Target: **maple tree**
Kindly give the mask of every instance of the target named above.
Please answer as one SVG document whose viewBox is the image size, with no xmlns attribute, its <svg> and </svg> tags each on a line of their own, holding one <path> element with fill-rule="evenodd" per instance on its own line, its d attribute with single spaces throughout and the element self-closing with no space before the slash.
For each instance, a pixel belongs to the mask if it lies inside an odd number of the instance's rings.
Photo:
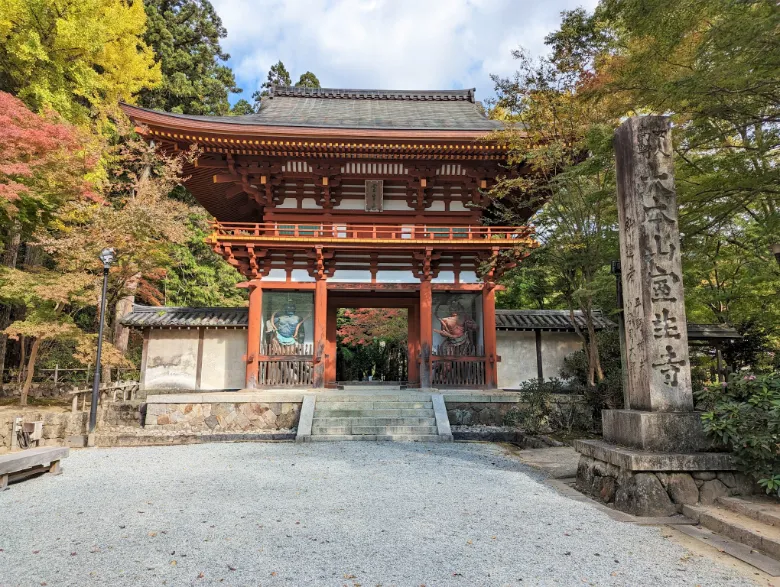
<svg viewBox="0 0 780 587">
<path fill-rule="evenodd" d="M 346 380 L 359 380 L 369 375 L 373 376 L 375 380 L 399 380 L 406 374 L 405 365 L 407 357 L 407 336 L 408 332 L 407 311 L 400 309 L 370 308 L 340 309 L 337 322 L 338 348 L 340 363 L 339 377 Z"/>
<path fill-rule="evenodd" d="M 64 203 L 75 198 L 95 199 L 99 197 L 84 177 L 95 164 L 95 159 L 85 149 L 86 139 L 80 131 L 58 119 L 53 112 L 41 116 L 29 110 L 22 101 L 5 92 L 0 92 L 0 126 L 4 130 L 0 135 L 0 221 L 7 226 L 16 220 L 26 232 L 50 218 L 53 212 Z"/>
</svg>

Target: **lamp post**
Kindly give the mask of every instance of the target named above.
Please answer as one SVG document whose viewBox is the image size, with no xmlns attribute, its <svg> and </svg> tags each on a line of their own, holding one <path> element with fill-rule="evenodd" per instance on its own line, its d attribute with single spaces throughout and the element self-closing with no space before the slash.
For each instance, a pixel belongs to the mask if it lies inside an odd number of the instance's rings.
<svg viewBox="0 0 780 587">
<path fill-rule="evenodd" d="M 780 243 L 775 243 L 770 246 L 770 250 L 774 255 L 779 265 L 780 263 Z"/>
<path fill-rule="evenodd" d="M 102 345 L 105 317 L 108 275 L 110 267 L 115 258 L 115 251 L 111 248 L 104 248 L 98 256 L 103 263 L 103 280 L 100 313 L 99 330 L 98 336 L 95 371 L 93 379 L 92 399 L 90 409 L 89 429 L 88 434 L 93 434 L 96 425 L 97 409 L 99 394 Z"/>
</svg>

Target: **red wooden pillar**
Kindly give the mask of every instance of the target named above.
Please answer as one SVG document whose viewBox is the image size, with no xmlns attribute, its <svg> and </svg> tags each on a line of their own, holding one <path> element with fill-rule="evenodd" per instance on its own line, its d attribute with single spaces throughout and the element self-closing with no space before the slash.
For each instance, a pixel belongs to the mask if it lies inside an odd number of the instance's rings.
<svg viewBox="0 0 780 587">
<path fill-rule="evenodd" d="M 408 308 L 407 321 L 408 319 L 408 341 L 407 382 L 419 385 L 420 381 L 420 370 L 418 360 L 420 353 L 419 329 L 420 325 L 419 311 L 418 306 L 413 306 Z"/>
<path fill-rule="evenodd" d="M 327 318 L 328 314 L 327 293 L 327 280 L 324 278 L 318 278 L 315 283 L 314 310 L 314 362 L 313 387 L 318 388 L 324 387 L 325 383 L 325 366 L 327 339 Z"/>
<path fill-rule="evenodd" d="M 337 373 L 337 314 L 338 308 L 329 304 L 327 312 L 326 339 L 325 353 L 324 357 L 325 367 L 324 371 L 325 375 L 325 379 L 324 384 L 327 386 L 336 381 Z"/>
<path fill-rule="evenodd" d="M 420 295 L 419 326 L 420 352 L 420 388 L 427 389 L 431 387 L 431 361 L 433 332 L 432 301 L 432 286 L 430 277 L 421 279 Z"/>
<path fill-rule="evenodd" d="M 246 388 L 254 388 L 258 387 L 259 369 L 258 358 L 260 351 L 262 316 L 262 287 L 257 283 L 250 286 L 247 336 L 246 369 L 245 384 Z"/>
<path fill-rule="evenodd" d="M 495 389 L 497 386 L 497 363 L 498 359 L 497 352 L 496 327 L 495 300 L 495 283 L 491 282 L 485 282 L 482 295 L 483 307 L 483 331 L 484 351 L 486 359 L 485 371 L 485 384 L 487 389 Z"/>
</svg>

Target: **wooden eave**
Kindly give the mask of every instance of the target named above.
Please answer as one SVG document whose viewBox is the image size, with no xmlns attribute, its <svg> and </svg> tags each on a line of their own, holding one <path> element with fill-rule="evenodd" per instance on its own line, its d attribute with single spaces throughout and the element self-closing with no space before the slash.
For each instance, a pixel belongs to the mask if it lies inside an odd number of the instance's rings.
<svg viewBox="0 0 780 587">
<path fill-rule="evenodd" d="M 206 152 L 275 156 L 321 156 L 390 155 L 400 159 L 413 158 L 418 159 L 435 158 L 444 160 L 477 159 L 506 159 L 507 150 L 505 146 L 485 139 L 486 131 L 454 130 L 417 130 L 330 128 L 252 125 L 186 119 L 122 104 L 121 109 L 139 126 L 137 130 L 149 138 L 180 145 L 196 144 Z"/>
</svg>

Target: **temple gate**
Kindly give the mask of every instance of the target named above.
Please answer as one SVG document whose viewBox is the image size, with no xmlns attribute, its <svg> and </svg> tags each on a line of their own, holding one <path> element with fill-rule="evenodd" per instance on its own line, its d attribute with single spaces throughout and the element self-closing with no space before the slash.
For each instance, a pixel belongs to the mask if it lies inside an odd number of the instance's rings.
<svg viewBox="0 0 780 587">
<path fill-rule="evenodd" d="M 495 388 L 497 365 L 495 311 L 496 278 L 525 255 L 534 244 L 529 227 L 489 225 L 490 201 L 485 194 L 502 175 L 524 172 L 506 167 L 506 149 L 484 138 L 502 124 L 487 119 L 475 105 L 473 90 L 430 92 L 275 88 L 255 115 L 218 117 L 180 115 L 122 106 L 143 134 L 166 150 L 199 148 L 198 161 L 185 169 L 186 186 L 215 219 L 208 244 L 247 279 L 241 285 L 249 290 L 248 339 L 245 357 L 247 387 L 326 387 L 336 383 L 336 312 L 339 307 L 406 307 L 409 316 L 408 377 L 410 386 Z"/>
</svg>

